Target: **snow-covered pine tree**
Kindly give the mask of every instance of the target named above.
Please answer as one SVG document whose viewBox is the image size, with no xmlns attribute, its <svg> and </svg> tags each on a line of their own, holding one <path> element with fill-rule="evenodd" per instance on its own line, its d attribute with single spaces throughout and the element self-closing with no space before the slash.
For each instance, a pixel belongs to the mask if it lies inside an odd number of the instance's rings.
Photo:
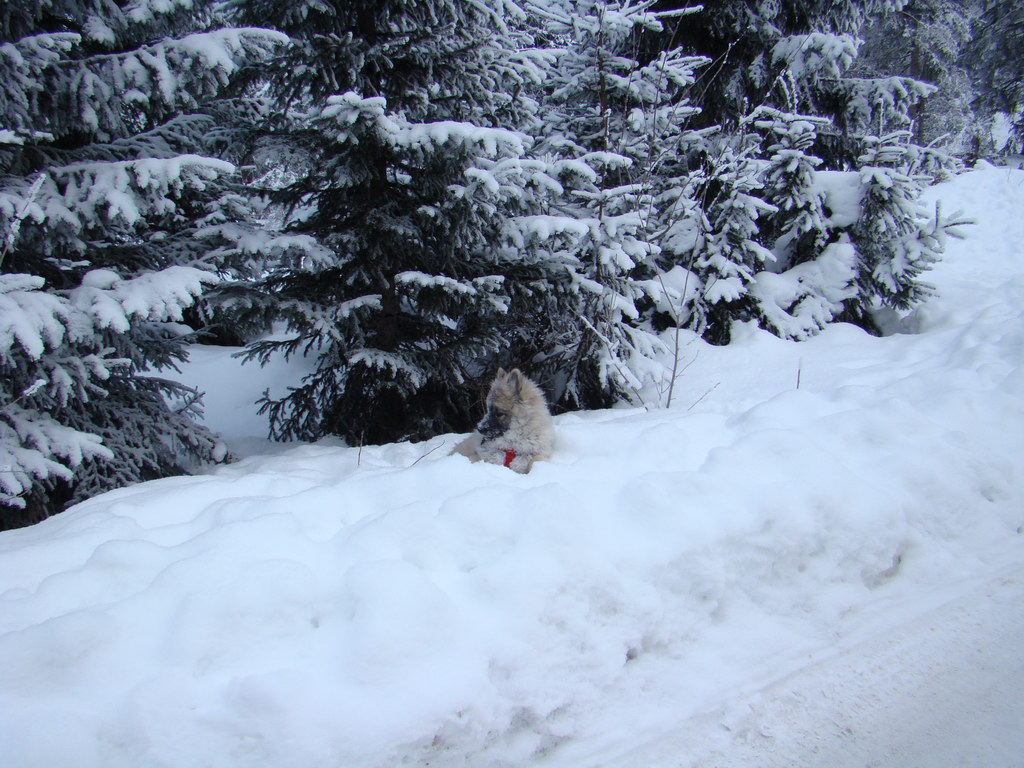
<svg viewBox="0 0 1024 768">
<path fill-rule="evenodd" d="M 855 75 L 850 71 L 859 51 L 861 40 L 853 35 L 815 32 L 784 37 L 773 46 L 771 58 L 776 75 L 769 103 L 784 110 L 828 117 L 830 128 L 818 130 L 819 142 L 814 151 L 832 167 L 854 164 L 863 136 L 894 130 L 907 130 L 912 124 L 911 110 L 936 90 L 934 86 L 909 77 Z"/>
<path fill-rule="evenodd" d="M 995 151 L 1005 153 L 1024 153 L 1024 58 L 1020 55 L 1024 44 L 1024 6 L 1017 0 L 963 0 L 977 16 L 970 40 L 965 50 L 964 61 L 974 79 L 978 97 L 975 107 L 977 112 L 991 122 L 997 116 L 1009 124 L 1008 136 L 999 136 Z M 989 146 L 978 146 L 978 152 L 989 151 Z"/>
<path fill-rule="evenodd" d="M 672 45 L 683 45 L 687 50 L 707 56 L 711 61 L 697 85 L 704 122 L 735 127 L 759 105 L 796 109 L 806 114 L 823 114 L 808 108 L 779 102 L 786 86 L 779 75 L 787 76 L 785 61 L 780 61 L 777 45 L 792 50 L 793 44 L 784 41 L 795 37 L 797 47 L 806 46 L 811 61 L 824 52 L 826 58 L 819 62 L 827 67 L 852 41 L 866 22 L 881 11 L 897 6 L 901 0 L 863 0 L 859 2 L 820 2 L 816 0 L 791 0 L 787 2 L 764 2 L 760 0 L 720 0 L 704 4 L 700 13 L 690 18 L 687 24 L 672 30 Z"/>
<path fill-rule="evenodd" d="M 264 55 L 284 37 L 260 30 L 212 29 L 212 4 L 201 1 L 111 3 L 104 0 L 52 0 L 46 3 L 11 0 L 0 9 L 0 387 L 0 527 L 29 522 L 59 511 L 61 505 L 125 483 L 183 472 L 192 461 L 212 458 L 216 439 L 193 421 L 199 395 L 157 374 L 183 357 L 181 314 L 217 276 L 208 255 L 219 239 L 198 237 L 201 227 L 236 216 L 237 197 L 225 181 L 233 166 L 206 153 L 216 130 L 216 98 L 240 63 Z"/>
<path fill-rule="evenodd" d="M 819 131 L 815 151 L 831 168 L 853 163 L 859 151 L 859 135 L 906 128 L 910 121 L 903 122 L 911 106 L 933 91 L 932 87 L 908 77 L 854 77 L 850 71 L 860 45 L 860 34 L 871 20 L 905 6 L 905 0 L 867 0 L 846 3 L 799 0 L 784 3 L 755 0 L 723 0 L 705 4 L 701 13 L 674 32 L 673 45 L 683 44 L 689 51 L 706 55 L 713 61 L 697 85 L 703 121 L 730 129 L 742 123 L 756 108 L 764 106 L 795 113 L 830 118 L 832 129 Z M 879 129 L 879 117 L 888 121 Z"/>
<path fill-rule="evenodd" d="M 509 277 L 520 267 L 507 243 L 505 204 L 512 205 L 541 171 L 523 162 L 525 136 L 509 131 L 527 114 L 526 85 L 537 76 L 529 51 L 512 39 L 511 23 L 522 15 L 513 3 L 502 0 L 469 3 L 458 0 L 360 0 L 349 2 L 259 0 L 234 4 L 242 19 L 274 26 L 293 38 L 289 53 L 253 77 L 263 78 L 277 109 L 254 144 L 253 161 L 278 214 L 283 236 L 313 238 L 317 252 L 272 264 L 253 290 L 232 285 L 220 295 L 233 312 L 284 321 L 287 332 L 251 344 L 248 356 L 264 361 L 275 354 L 316 356 L 316 370 L 282 398 L 263 400 L 274 437 L 312 439 L 335 433 L 355 443 L 426 437 L 448 430 L 469 428 L 479 413 L 474 386 L 509 342 Z"/>
<path fill-rule="evenodd" d="M 860 76 L 852 67 L 861 42 L 847 34 L 813 32 L 781 38 L 772 48 L 772 61 L 783 68 L 773 95 L 788 108 L 828 116 L 831 122 L 818 126 L 815 153 L 835 170 L 852 167 L 858 170 L 859 220 L 852 226 L 837 226 L 835 220 L 829 221 L 834 233 L 815 260 L 797 266 L 796 281 L 764 276 L 758 289 L 766 317 L 774 313 L 777 319 L 768 325 L 800 339 L 839 314 L 876 331 L 878 309 L 906 310 L 929 295 L 929 287 L 918 276 L 940 257 L 946 234 L 956 234 L 958 218 L 943 219 L 938 211 L 932 218 L 921 211 L 919 197 L 927 181 L 957 163 L 943 153 L 910 144 L 914 110 L 936 87 L 906 76 Z M 777 305 L 785 314 L 773 312 Z"/>
<path fill-rule="evenodd" d="M 712 341 L 726 341 L 732 321 L 756 318 L 762 325 L 786 337 L 805 338 L 839 315 L 875 328 L 869 308 L 884 305 L 898 293 L 903 298 L 892 305 L 909 306 L 925 294 L 909 287 L 938 251 L 908 267 L 891 239 L 861 243 L 871 226 L 855 227 L 861 200 L 871 198 L 858 177 L 842 175 L 862 159 L 864 142 L 873 136 L 911 128 L 913 107 L 935 87 L 908 77 L 880 77 L 853 70 L 860 45 L 858 34 L 874 15 L 899 10 L 903 2 L 823 3 L 764 3 L 753 0 L 726 0 L 712 4 L 674 31 L 672 41 L 682 41 L 690 52 L 706 54 L 713 59 L 695 86 L 702 112 L 696 124 L 721 124 L 722 138 L 708 143 L 699 194 L 700 212 L 692 210 L 680 233 L 691 241 L 697 257 L 692 262 L 705 302 L 691 317 L 691 325 Z M 907 276 L 908 285 L 883 299 L 881 283 L 865 280 L 861 244 L 877 260 L 892 258 L 891 274 Z M 936 151 L 904 145 L 906 174 L 939 170 L 946 164 Z M 903 232 L 897 239 L 925 242 L 945 224 L 917 217 L 915 233 Z M 765 142 L 754 145 L 746 134 L 754 123 L 770 134 Z M 870 274 L 882 274 L 889 267 L 873 260 Z"/>
<path fill-rule="evenodd" d="M 947 150 L 947 154 L 965 156 L 979 142 L 981 126 L 972 106 L 976 96 L 970 74 L 962 62 L 963 54 L 971 39 L 978 10 L 971 0 L 910 0 L 899 11 L 878 16 L 861 32 L 864 42 L 857 58 L 856 71 L 875 76 L 900 75 L 937 85 L 937 92 L 911 107 L 913 142 L 920 146 Z"/>
<path fill-rule="evenodd" d="M 851 316 L 870 329 L 876 326 L 875 315 L 880 311 L 907 310 L 932 294 L 933 287 L 920 279 L 920 275 L 940 258 L 948 237 L 961 237 L 961 225 L 971 223 L 957 213 L 945 218 L 940 210 L 928 211 L 920 201 L 921 189 L 930 179 L 913 173 L 914 155 L 907 132 L 898 132 L 878 138 L 869 137 L 858 163 L 861 188 L 860 216 L 850 233 L 858 255 L 857 276 L 858 291 L 850 303 Z"/>
<path fill-rule="evenodd" d="M 536 0 L 527 5 L 557 49 L 557 59 L 547 80 L 542 100 L 539 149 L 559 167 L 570 194 L 555 204 L 553 213 L 578 224 L 563 231 L 580 233 L 564 244 L 571 257 L 571 289 L 564 294 L 562 313 L 544 350 L 543 367 L 559 373 L 554 399 L 565 407 L 603 407 L 620 400 L 639 400 L 639 389 L 661 378 L 661 369 L 652 361 L 664 348 L 642 313 L 645 304 L 668 310 L 673 302 L 676 318 L 685 313 L 683 292 L 656 278 L 669 267 L 655 238 L 665 233 L 668 218 L 684 208 L 689 187 L 680 178 L 688 142 L 697 139 L 686 127 L 695 110 L 684 97 L 704 59 L 669 49 L 645 62 L 636 59 L 642 31 L 660 31 L 664 24 L 648 0 Z"/>
<path fill-rule="evenodd" d="M 764 198 L 776 209 L 764 219 L 760 238 L 771 248 L 774 258 L 754 278 L 751 290 L 761 324 L 784 338 L 807 339 L 845 311 L 845 301 L 854 296 L 855 258 L 847 237 L 834 236 L 835 223 L 828 212 L 825 189 L 816 172 L 822 160 L 810 154 L 818 128 L 829 125 L 827 119 L 779 112 L 769 108 L 762 108 L 755 113 L 753 123 L 776 142 L 767 147 L 771 156 L 765 171 Z"/>
<path fill-rule="evenodd" d="M 756 159 L 758 144 L 755 136 L 742 137 L 733 144 L 724 142 L 709 156 L 707 169 L 704 174 L 705 187 L 701 192 L 706 212 L 702 237 L 695 241 L 696 253 L 692 265 L 702 284 L 701 300 L 703 308 L 700 314 L 705 318 L 704 336 L 713 343 L 723 344 L 729 341 L 732 322 L 752 319 L 757 316 L 755 301 L 750 292 L 755 275 L 775 259 L 771 251 L 760 242 L 761 220 L 776 212 L 776 208 L 764 200 L 762 189 L 761 168 Z"/>
<path fill-rule="evenodd" d="M 828 238 L 824 197 L 814 178 L 816 171 L 822 164 L 822 160 L 811 153 L 819 127 L 828 126 L 828 120 L 820 117 L 791 114 L 768 108 L 763 108 L 755 112 L 753 123 L 767 133 L 769 158 L 765 172 L 765 199 L 777 209 L 771 218 L 771 228 L 765 228 L 765 235 L 772 243 L 779 271 L 814 258 Z"/>
</svg>

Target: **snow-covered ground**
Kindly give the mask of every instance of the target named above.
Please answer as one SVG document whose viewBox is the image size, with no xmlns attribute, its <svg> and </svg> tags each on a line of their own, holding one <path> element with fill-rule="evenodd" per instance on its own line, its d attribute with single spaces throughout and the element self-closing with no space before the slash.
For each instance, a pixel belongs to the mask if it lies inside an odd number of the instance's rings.
<svg viewBox="0 0 1024 768">
<path fill-rule="evenodd" d="M 623 409 L 559 416 L 556 455 L 526 476 L 446 455 L 455 438 L 359 449 L 320 443 L 251 456 L 203 475 L 148 483 L 106 494 L 32 528 L 0 533 L 0 765 L 103 768 L 478 766 L 585 767 L 896 766 L 1020 768 L 1024 760 L 1024 288 L 1024 171 L 985 168 L 930 190 L 929 197 L 978 219 L 969 240 L 955 243 L 931 276 L 942 292 L 903 323 L 904 333 L 876 339 L 845 325 L 798 345 L 746 327 L 726 349 L 687 339 L 672 409 Z M 208 417 L 240 454 L 258 449 L 264 428 L 244 405 L 269 385 L 257 370 L 239 370 L 227 351 L 204 350 L 183 375 L 209 389 Z M 284 387 L 288 372 L 278 368 L 271 385 Z"/>
</svg>

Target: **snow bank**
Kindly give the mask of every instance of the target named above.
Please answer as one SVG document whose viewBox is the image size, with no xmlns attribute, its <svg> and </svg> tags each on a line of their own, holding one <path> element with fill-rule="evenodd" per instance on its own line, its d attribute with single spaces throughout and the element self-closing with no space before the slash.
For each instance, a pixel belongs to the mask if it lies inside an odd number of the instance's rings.
<svg viewBox="0 0 1024 768">
<path fill-rule="evenodd" d="M 760 691 L 855 637 L 876 636 L 953 585 L 982 580 L 1020 560 L 1024 519 L 1024 278 L 1018 245 L 1024 238 L 1024 172 L 984 170 L 962 176 L 932 193 L 980 220 L 974 239 L 957 244 L 933 276 L 942 294 L 902 323 L 918 332 L 877 339 L 842 325 L 798 345 L 747 326 L 726 349 L 688 339 L 673 409 L 574 413 L 558 418 L 556 455 L 525 476 L 447 455 L 456 437 L 361 449 L 309 444 L 276 456 L 253 456 L 203 476 L 156 481 L 106 494 L 32 528 L 0 534 L 0 749 L 6 766 L 361 766 L 598 765 L 599 759 L 569 759 L 580 746 L 636 741 L 709 718 L 719 743 Z M 691 765 L 701 746 L 672 754 L 673 765 Z M 227 392 L 252 373 L 220 375 Z"/>
</svg>

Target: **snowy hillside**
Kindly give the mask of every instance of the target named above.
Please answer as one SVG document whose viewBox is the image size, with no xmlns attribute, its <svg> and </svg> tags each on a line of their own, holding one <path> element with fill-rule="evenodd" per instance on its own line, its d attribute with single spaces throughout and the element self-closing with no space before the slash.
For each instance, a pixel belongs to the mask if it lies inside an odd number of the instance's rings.
<svg viewBox="0 0 1024 768">
<path fill-rule="evenodd" d="M 903 333 L 875 339 L 850 326 L 835 326 L 806 343 L 786 342 L 750 327 L 725 349 L 688 339 L 672 409 L 616 410 L 560 416 L 555 457 L 525 476 L 447 455 L 456 437 L 377 447 L 299 446 L 188 477 L 152 482 L 102 495 L 31 528 L 0 533 L 0 753 L 5 768 L 64 766 L 106 768 L 476 766 L 956 766 L 1019 767 L 1024 748 L 1021 645 L 1024 624 L 1024 172 L 986 167 L 928 191 L 948 212 L 961 208 L 979 223 L 930 275 L 941 294 L 902 322 Z M 238 371 L 228 354 L 206 350 L 183 375 L 211 388 L 207 416 L 237 450 L 251 450 L 262 431 L 251 411 L 237 410 L 267 386 L 252 368 Z"/>
</svg>

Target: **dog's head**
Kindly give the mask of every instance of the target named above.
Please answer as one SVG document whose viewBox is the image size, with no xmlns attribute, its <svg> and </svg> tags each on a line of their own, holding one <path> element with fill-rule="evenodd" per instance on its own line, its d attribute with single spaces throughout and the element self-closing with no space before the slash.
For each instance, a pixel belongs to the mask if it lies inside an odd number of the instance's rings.
<svg viewBox="0 0 1024 768">
<path fill-rule="evenodd" d="M 527 386 L 525 376 L 517 369 L 507 372 L 499 368 L 486 399 L 486 413 L 476 429 L 486 440 L 494 440 L 507 432 L 517 409 L 522 405 L 523 390 Z"/>
</svg>

